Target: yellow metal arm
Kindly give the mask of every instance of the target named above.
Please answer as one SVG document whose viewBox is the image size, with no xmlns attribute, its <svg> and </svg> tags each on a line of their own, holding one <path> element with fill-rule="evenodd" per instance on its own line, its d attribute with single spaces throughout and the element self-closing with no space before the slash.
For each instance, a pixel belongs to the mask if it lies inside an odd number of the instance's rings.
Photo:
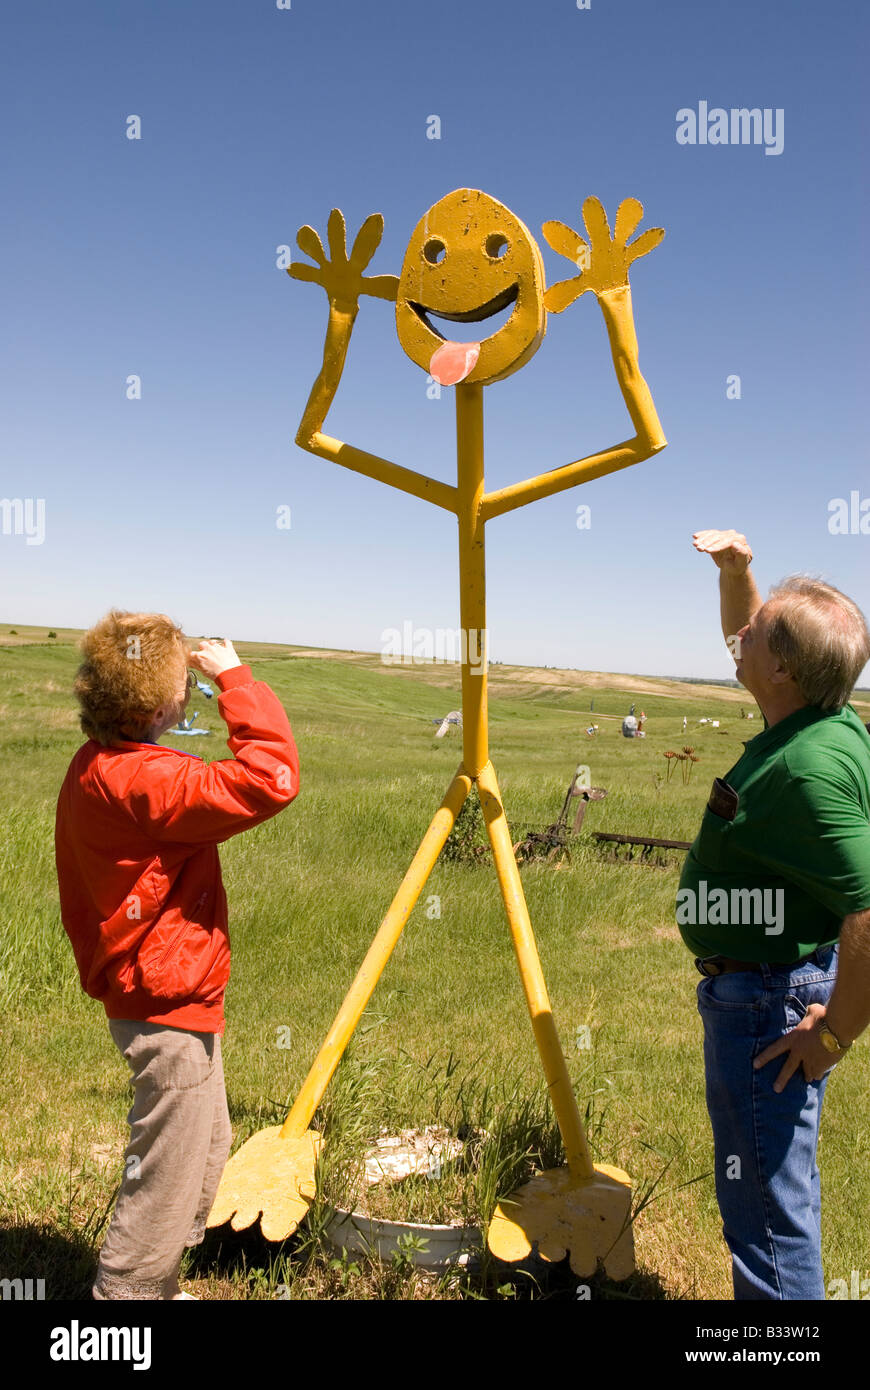
<svg viewBox="0 0 870 1390">
<path fill-rule="evenodd" d="M 307 451 L 433 503 L 455 513 L 457 505 L 457 492 L 456 488 L 354 447 L 321 432 L 321 428 L 334 399 L 341 377 L 358 307 L 356 302 L 338 302 L 330 297 L 329 315 L 322 367 L 312 388 L 296 437 L 296 443 Z"/>
<path fill-rule="evenodd" d="M 626 284 L 598 293 L 597 297 L 605 319 L 617 379 L 637 434 L 633 438 L 602 451 L 525 481 L 485 494 L 481 506 L 481 517 L 485 521 L 538 499 L 643 461 L 664 448 L 667 443 L 649 389 L 638 365 L 638 347 L 633 317 L 630 287 Z"/>
<path fill-rule="evenodd" d="M 636 437 L 646 457 L 664 448 L 667 443 L 648 386 L 640 371 L 638 346 L 634 322 L 630 286 L 626 284 L 599 293 L 597 297 L 606 323 L 616 375 L 628 410 L 636 431 Z"/>
<path fill-rule="evenodd" d="M 326 460 L 340 464 L 364 475 L 402 490 L 423 500 L 431 502 L 455 514 L 456 510 L 456 488 L 356 448 L 330 436 L 317 432 L 307 442 L 297 434 L 296 441 L 302 448 Z"/>
<path fill-rule="evenodd" d="M 481 512 L 484 521 L 586 481 L 631 466 L 648 458 L 653 451 L 641 449 L 637 440 L 633 439 L 536 477 L 487 494 L 483 500 Z"/>
</svg>

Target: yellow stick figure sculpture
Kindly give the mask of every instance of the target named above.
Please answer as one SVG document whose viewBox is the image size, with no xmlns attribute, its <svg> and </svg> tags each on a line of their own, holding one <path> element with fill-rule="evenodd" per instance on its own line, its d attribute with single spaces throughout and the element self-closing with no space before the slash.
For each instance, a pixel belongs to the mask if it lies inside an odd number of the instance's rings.
<svg viewBox="0 0 870 1390">
<path fill-rule="evenodd" d="M 498 1205 L 487 1237 L 490 1249 L 506 1261 L 524 1258 L 535 1241 L 543 1258 L 559 1261 L 569 1251 L 571 1267 L 580 1277 L 593 1274 L 600 1258 L 611 1278 L 624 1278 L 634 1270 L 630 1178 L 621 1170 L 592 1162 L 550 1006 L 496 777 L 488 752 L 484 535 L 487 521 L 529 502 L 645 460 L 667 444 L 640 368 L 627 269 L 659 242 L 665 232 L 650 229 L 628 244 L 644 212 L 635 198 L 620 204 L 612 236 L 601 202 L 589 197 L 582 207 L 588 241 L 561 222 L 545 222 L 542 232 L 550 246 L 582 269 L 545 291 L 541 251 L 526 226 L 507 207 L 480 191 L 462 188 L 445 196 L 425 214 L 410 239 L 400 277 L 363 275 L 380 242 L 384 219 L 377 213 L 365 221 L 348 256 L 344 218 L 336 208 L 328 220 L 329 257 L 311 226 L 301 228 L 296 243 L 316 264 L 293 263 L 290 276 L 322 286 L 329 298 L 329 316 L 321 371 L 311 391 L 296 439 L 305 450 L 438 505 L 458 518 L 461 609 L 463 760 L 444 797 L 283 1126 L 259 1131 L 229 1161 L 208 1224 L 243 1228 L 261 1217 L 265 1237 L 280 1240 L 295 1230 L 315 1192 L 314 1168 L 321 1137 L 308 1125 L 471 788 L 477 785 L 533 1029 L 565 1149 L 566 1166 L 539 1174 Z M 484 488 L 483 386 L 511 375 L 533 356 L 545 334 L 546 311 L 561 312 L 588 290 L 594 292 L 605 318 L 616 375 L 636 433 L 618 445 L 533 478 L 488 493 Z M 323 424 L 337 389 L 362 294 L 395 302 L 398 338 L 407 356 L 442 384 L 456 386 L 457 482 L 452 487 L 323 434 Z M 452 342 L 438 333 L 430 318 L 480 322 L 514 304 L 504 325 L 478 343 Z"/>
</svg>

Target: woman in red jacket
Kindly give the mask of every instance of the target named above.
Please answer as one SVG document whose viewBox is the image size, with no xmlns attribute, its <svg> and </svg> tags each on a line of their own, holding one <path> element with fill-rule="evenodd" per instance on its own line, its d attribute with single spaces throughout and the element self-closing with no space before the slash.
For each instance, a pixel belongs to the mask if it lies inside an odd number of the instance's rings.
<svg viewBox="0 0 870 1390">
<path fill-rule="evenodd" d="M 178 1291 L 177 1275 L 184 1246 L 199 1243 L 232 1142 L 221 1061 L 224 995 L 231 968 L 226 907 L 217 844 L 273 816 L 294 800 L 299 788 L 298 754 L 286 715 L 275 694 L 240 661 L 230 643 L 208 638 L 191 652 L 179 628 L 165 615 L 111 612 L 86 634 L 75 688 L 87 741 L 72 759 L 59 796 L 56 821 L 56 857 L 62 920 L 72 943 L 83 989 L 104 1004 L 112 1037 L 131 1067 L 134 1095 L 124 1177 L 101 1253 L 93 1293 L 98 1300 L 190 1298 Z M 190 692 L 189 665 L 215 679 L 233 758 L 211 762 L 158 744 L 156 740 L 182 717 Z"/>
</svg>

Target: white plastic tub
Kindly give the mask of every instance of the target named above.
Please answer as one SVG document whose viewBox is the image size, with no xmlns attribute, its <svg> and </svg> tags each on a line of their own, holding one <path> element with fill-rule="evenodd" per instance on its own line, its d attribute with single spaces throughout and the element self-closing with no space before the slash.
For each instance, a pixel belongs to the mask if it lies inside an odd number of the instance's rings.
<svg viewBox="0 0 870 1390">
<path fill-rule="evenodd" d="M 403 1248 L 399 1243 L 401 1237 L 413 1235 L 428 1242 L 425 1251 L 411 1250 L 406 1253 L 414 1264 L 422 1268 L 435 1270 L 466 1266 L 481 1249 L 481 1234 L 479 1228 L 448 1225 L 398 1222 L 371 1218 L 362 1213 L 336 1209 L 325 1230 L 326 1239 L 338 1254 L 342 1249 L 359 1254 L 373 1254 L 386 1261 Z"/>
</svg>

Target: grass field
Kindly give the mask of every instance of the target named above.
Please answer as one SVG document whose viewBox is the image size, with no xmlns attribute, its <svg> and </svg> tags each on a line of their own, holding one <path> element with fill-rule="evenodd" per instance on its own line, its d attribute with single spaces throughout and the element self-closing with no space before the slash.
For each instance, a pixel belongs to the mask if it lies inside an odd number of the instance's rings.
<svg viewBox="0 0 870 1390">
<path fill-rule="evenodd" d="M 555 821 L 573 767 L 584 761 L 608 798 L 591 805 L 569 864 L 524 866 L 522 875 L 556 1019 L 596 1160 L 626 1168 L 635 1182 L 638 1275 L 622 1287 L 597 1279 L 594 1296 L 711 1299 L 731 1297 L 729 1267 L 714 1196 L 694 968 L 672 919 L 681 855 L 662 868 L 603 859 L 588 833 L 596 829 L 692 840 L 714 776 L 724 774 L 760 726 L 739 718 L 755 704 L 735 688 L 496 666 L 491 671 L 491 750 L 514 834 Z M 459 706 L 458 669 L 447 666 L 383 666 L 376 657 L 238 643 L 238 651 L 284 701 L 300 749 L 301 795 L 284 813 L 221 849 L 234 949 L 223 1054 L 236 1143 L 285 1114 L 461 756 L 457 734 L 435 742 L 431 719 Z M 0 1095 L 0 1277 L 44 1278 L 47 1299 L 86 1298 L 122 1163 L 131 1091 L 99 1004 L 82 993 L 58 912 L 53 856 L 54 807 L 61 780 L 81 738 L 69 690 L 77 662 L 74 632 L 14 628 L 0 625 L 0 885 L 0 1012 L 4 1064 Z M 354 1162 L 380 1130 L 437 1124 L 488 1134 L 468 1173 L 410 1185 L 391 1196 L 393 1212 L 431 1221 L 463 1204 L 484 1219 L 501 1189 L 559 1149 L 492 867 L 441 861 L 414 912 L 319 1114 L 330 1141 L 323 1191 L 337 1200 Z M 324 1207 L 317 1205 L 307 1231 L 279 1248 L 212 1235 L 186 1267 L 187 1289 L 209 1299 L 571 1297 L 576 1278 L 560 1269 L 546 1285 L 485 1261 L 481 1271 L 433 1279 L 398 1261 L 388 1265 L 331 1258 L 318 1237 Z M 828 1086 L 820 1145 L 825 1280 L 870 1274 L 870 1168 L 865 1104 L 870 1082 L 870 1044 L 865 1034 Z M 207 758 L 228 756 L 216 703 L 196 694 L 191 704 L 213 736 L 176 743 Z M 664 751 L 690 744 L 699 758 L 689 783 L 665 778 Z M 619 721 L 633 700 L 649 715 L 645 741 L 622 739 Z M 600 735 L 585 737 L 592 697 Z"/>
</svg>

